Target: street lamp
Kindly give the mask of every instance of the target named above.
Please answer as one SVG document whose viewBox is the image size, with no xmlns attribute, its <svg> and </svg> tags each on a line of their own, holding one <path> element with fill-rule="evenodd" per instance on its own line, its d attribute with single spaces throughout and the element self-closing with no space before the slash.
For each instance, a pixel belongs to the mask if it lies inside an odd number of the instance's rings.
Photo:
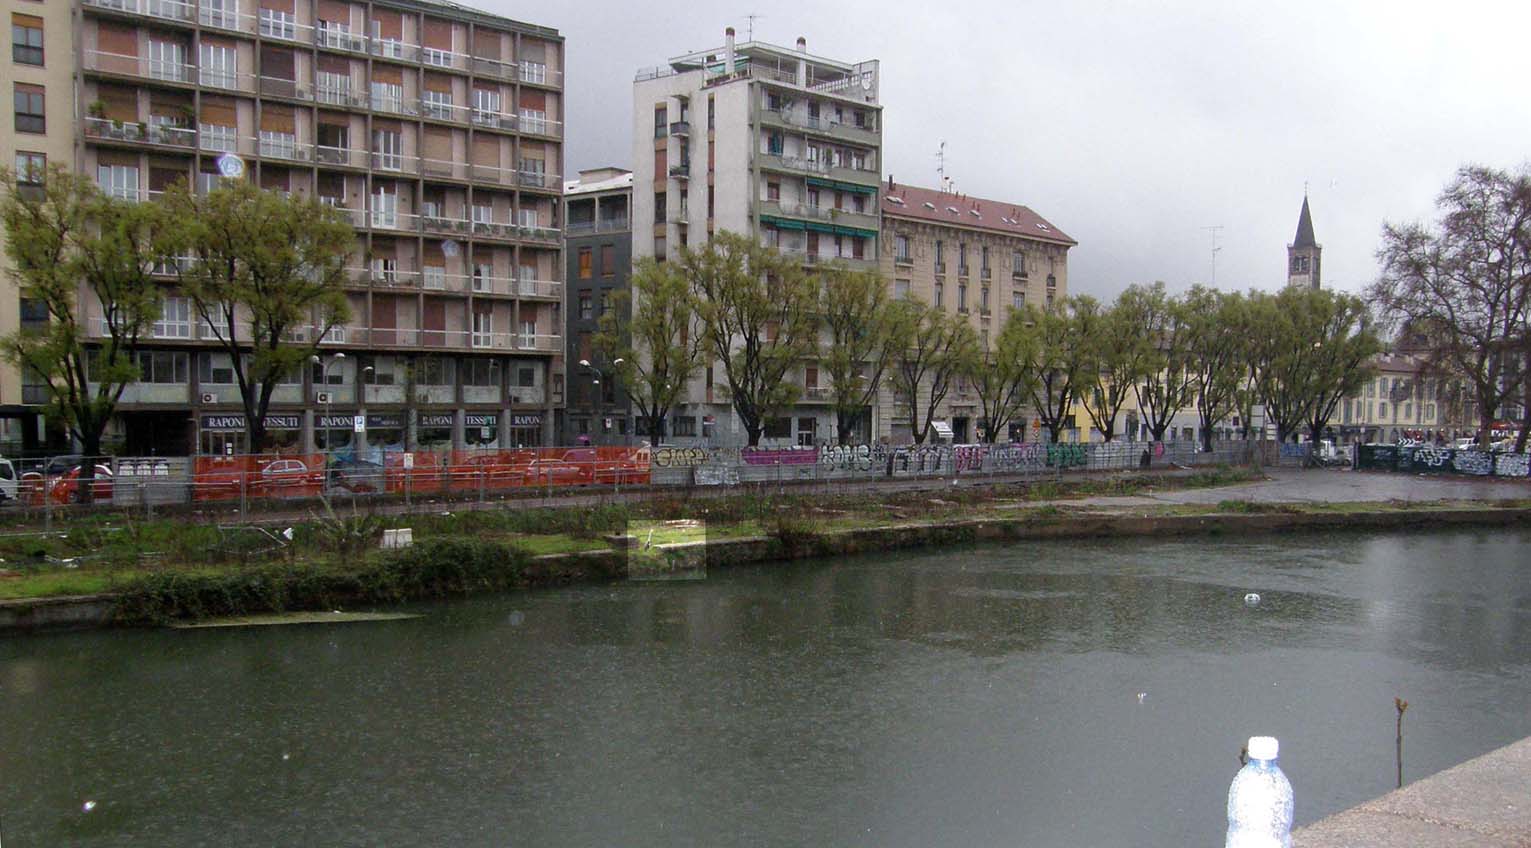
<svg viewBox="0 0 1531 848">
<path fill-rule="evenodd" d="M 601 383 L 601 379 L 606 375 L 601 369 L 596 367 L 587 359 L 580 359 L 578 362 L 579 365 L 593 372 L 596 376 L 592 379 L 592 383 L 598 387 Z M 601 398 L 597 396 L 592 404 L 593 410 L 596 414 L 596 417 L 600 417 L 600 411 L 602 404 Z M 610 366 L 616 366 L 625 362 L 624 358 L 619 357 L 612 360 Z M 613 387 L 613 397 L 615 391 Z"/>
<path fill-rule="evenodd" d="M 324 398 L 325 440 L 326 444 L 325 448 L 326 452 L 332 452 L 330 433 L 329 420 L 331 413 L 331 401 L 332 393 L 329 389 L 329 370 L 330 366 L 345 359 L 345 352 L 337 352 L 326 362 L 317 354 L 311 355 L 310 360 L 315 364 L 321 364 L 321 381 L 325 387 Z"/>
</svg>

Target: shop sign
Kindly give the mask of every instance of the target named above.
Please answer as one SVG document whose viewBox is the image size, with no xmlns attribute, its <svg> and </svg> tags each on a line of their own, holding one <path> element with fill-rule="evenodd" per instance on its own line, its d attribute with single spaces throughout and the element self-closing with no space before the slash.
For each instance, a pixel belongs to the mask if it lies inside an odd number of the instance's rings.
<svg viewBox="0 0 1531 848">
<path fill-rule="evenodd" d="M 369 430 L 394 429 L 401 429 L 403 425 L 402 415 L 395 413 L 387 413 L 383 414 L 367 414 L 366 419 L 366 426 Z"/>
<path fill-rule="evenodd" d="M 513 414 L 510 418 L 510 426 L 519 428 L 534 427 L 540 427 L 542 423 L 542 416 L 539 412 L 538 414 Z"/>
<path fill-rule="evenodd" d="M 357 418 L 354 414 L 347 413 L 345 414 L 334 414 L 317 416 L 316 425 L 319 429 L 352 429 L 355 425 Z"/>
<path fill-rule="evenodd" d="M 451 428 L 454 424 L 454 415 L 451 413 L 421 413 L 418 418 L 418 426 L 422 427 L 439 428 Z"/>
<path fill-rule="evenodd" d="M 492 428 L 497 426 L 498 422 L 498 414 L 481 414 L 471 413 L 465 415 L 465 426 L 472 427 Z"/>
<path fill-rule="evenodd" d="M 200 425 L 203 431 L 242 431 L 246 429 L 246 417 L 241 414 L 206 414 L 201 416 Z M 264 418 L 266 430 L 301 430 L 301 416 L 296 414 L 272 414 Z"/>
</svg>

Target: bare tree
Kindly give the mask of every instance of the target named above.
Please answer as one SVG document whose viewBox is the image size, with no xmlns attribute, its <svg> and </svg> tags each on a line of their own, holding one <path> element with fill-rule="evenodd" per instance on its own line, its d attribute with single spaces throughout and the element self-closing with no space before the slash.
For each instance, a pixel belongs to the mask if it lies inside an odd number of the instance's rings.
<svg viewBox="0 0 1531 848">
<path fill-rule="evenodd" d="M 1369 292 L 1383 316 L 1422 346 L 1429 368 L 1449 379 L 1463 379 L 1472 390 L 1478 415 L 1478 441 L 1488 445 L 1493 423 L 1510 398 L 1527 395 L 1531 349 L 1527 328 L 1531 298 L 1531 168 L 1512 173 L 1480 166 L 1464 166 L 1438 197 L 1439 220 L 1433 225 L 1384 223 L 1379 257 L 1383 273 Z M 1528 428 L 1522 426 L 1516 449 L 1524 449 Z"/>
<path fill-rule="evenodd" d="M 907 399 L 910 430 L 915 443 L 921 444 L 928 438 L 936 410 L 950 391 L 953 381 L 977 345 L 977 337 L 962 315 L 949 315 L 940 309 L 918 301 L 897 301 L 892 306 L 903 342 L 894 360 L 890 377 L 896 396 Z"/>
</svg>

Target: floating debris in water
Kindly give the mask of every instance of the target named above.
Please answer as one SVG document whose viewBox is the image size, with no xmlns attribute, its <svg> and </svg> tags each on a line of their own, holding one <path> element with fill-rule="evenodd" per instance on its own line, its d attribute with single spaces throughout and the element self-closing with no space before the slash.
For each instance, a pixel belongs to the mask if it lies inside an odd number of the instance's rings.
<svg viewBox="0 0 1531 848">
<path fill-rule="evenodd" d="M 86 800 L 82 806 L 82 811 L 88 813 L 94 810 L 97 804 L 97 802 L 93 800 Z"/>
<path fill-rule="evenodd" d="M 290 754 L 284 752 L 281 756 L 282 761 L 288 761 L 290 758 Z"/>
<path fill-rule="evenodd" d="M 1138 692 L 1137 695 L 1137 701 L 1140 705 L 1144 703 L 1146 698 L 1146 692 Z"/>
<path fill-rule="evenodd" d="M 1247 606 L 1257 606 L 1261 601 L 1261 596 L 1257 593 L 1249 593 L 1244 596 L 1244 601 Z"/>
</svg>

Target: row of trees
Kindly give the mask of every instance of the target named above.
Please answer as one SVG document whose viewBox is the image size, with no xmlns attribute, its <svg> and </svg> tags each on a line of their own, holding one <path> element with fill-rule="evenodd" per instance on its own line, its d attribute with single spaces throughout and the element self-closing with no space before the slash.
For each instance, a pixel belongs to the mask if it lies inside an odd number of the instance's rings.
<svg viewBox="0 0 1531 848">
<path fill-rule="evenodd" d="M 247 421 L 247 450 L 259 453 L 266 445 L 265 419 L 276 386 L 313 356 L 324 334 L 347 319 L 343 270 L 355 243 L 353 228 L 341 214 L 312 200 L 264 191 L 247 182 L 227 180 L 203 196 L 178 183 L 151 203 L 108 197 L 91 180 L 55 166 L 42 176 L 31 174 L 19 185 L 15 173 L 0 168 L 0 215 L 12 277 L 21 297 L 45 312 L 47 321 L 32 322 L 0 340 L 0 354 L 47 389 L 47 414 L 65 426 L 87 456 L 100 455 L 103 436 L 126 387 L 141 378 L 139 354 L 163 315 L 163 279 L 169 276 L 231 361 Z M 81 466 L 81 478 L 91 479 L 93 463 Z M 77 490 L 88 499 L 92 486 L 81 484 Z"/>
<path fill-rule="evenodd" d="M 1162 439 L 1177 414 L 1194 408 L 1208 447 L 1213 430 L 1235 416 L 1247 433 L 1253 406 L 1261 404 L 1283 440 L 1303 430 L 1321 436 L 1342 400 L 1370 379 L 1365 363 L 1382 348 L 1361 300 L 1335 292 L 1292 288 L 1276 293 L 1227 293 L 1200 287 L 1174 297 L 1161 284 L 1131 287 L 1110 305 L 1084 295 L 1010 312 L 993 339 L 982 339 L 965 316 L 910 299 L 893 299 L 879 275 L 832 266 L 806 271 L 796 260 L 727 232 L 705 245 L 683 249 L 677 262 L 640 261 L 632 277 L 632 299 L 603 314 L 596 347 L 616 368 L 652 435 L 660 437 L 671 410 L 687 399 L 687 384 L 709 363 L 720 370 L 726 392 L 752 445 L 758 443 L 769 419 L 796 403 L 802 391 L 792 372 L 811 361 L 828 380 L 828 400 L 836 415 L 838 440 L 845 444 L 881 389 L 891 390 L 916 441 L 926 441 L 941 403 L 964 385 L 977 401 L 983 439 L 993 442 L 1033 414 L 1055 443 L 1074 423 L 1076 405 L 1107 441 L 1116 437 L 1123 410 L 1133 401 L 1154 439 Z"/>
</svg>

